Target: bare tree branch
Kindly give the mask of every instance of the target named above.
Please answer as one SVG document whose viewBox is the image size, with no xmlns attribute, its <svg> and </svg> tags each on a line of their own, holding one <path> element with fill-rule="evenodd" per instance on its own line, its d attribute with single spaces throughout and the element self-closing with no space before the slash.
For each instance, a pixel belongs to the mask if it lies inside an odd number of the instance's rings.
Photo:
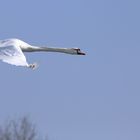
<svg viewBox="0 0 140 140">
<path fill-rule="evenodd" d="M 37 133 L 35 127 L 36 126 L 32 124 L 27 117 L 23 117 L 22 119 L 18 121 L 12 120 L 7 122 L 6 125 L 2 126 L 0 126 L 0 140 L 38 140 Z"/>
</svg>

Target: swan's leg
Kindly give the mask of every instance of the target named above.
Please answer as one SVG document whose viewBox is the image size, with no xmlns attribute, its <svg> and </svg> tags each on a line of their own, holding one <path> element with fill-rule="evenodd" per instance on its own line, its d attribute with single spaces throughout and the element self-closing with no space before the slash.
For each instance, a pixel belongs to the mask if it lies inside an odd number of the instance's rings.
<svg viewBox="0 0 140 140">
<path fill-rule="evenodd" d="M 29 64 L 28 67 L 34 70 L 35 69 L 39 66 L 38 65 L 37 63 L 32 63 L 34 64 Z"/>
</svg>

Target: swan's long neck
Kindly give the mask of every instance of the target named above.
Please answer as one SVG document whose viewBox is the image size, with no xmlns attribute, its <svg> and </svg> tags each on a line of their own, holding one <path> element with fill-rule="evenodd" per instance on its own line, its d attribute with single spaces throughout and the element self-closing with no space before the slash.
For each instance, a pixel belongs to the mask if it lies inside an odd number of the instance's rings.
<svg viewBox="0 0 140 140">
<path fill-rule="evenodd" d="M 67 48 L 60 48 L 46 47 L 39 47 L 35 46 L 32 46 L 28 47 L 21 47 L 22 51 L 25 52 L 40 52 L 38 51 L 47 52 L 55 52 L 66 53 L 71 54 L 71 52 L 72 54 L 71 49 Z"/>
</svg>

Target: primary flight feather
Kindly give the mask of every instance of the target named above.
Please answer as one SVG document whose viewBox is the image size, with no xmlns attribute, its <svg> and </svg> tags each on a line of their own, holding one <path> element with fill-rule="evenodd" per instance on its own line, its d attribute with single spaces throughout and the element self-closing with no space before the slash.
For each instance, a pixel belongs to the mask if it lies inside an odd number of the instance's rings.
<svg viewBox="0 0 140 140">
<path fill-rule="evenodd" d="M 2 61 L 7 63 L 10 64 L 18 66 L 23 66 L 34 69 L 36 66 L 36 64 L 29 64 L 26 59 L 25 54 L 24 56 L 23 52 L 34 52 L 38 51 L 53 52 L 57 52 L 69 54 L 78 55 L 85 55 L 85 53 L 81 52 L 82 51 L 78 48 L 58 48 L 42 47 L 34 46 L 30 45 L 27 43 L 21 40 L 17 39 L 7 39 L 5 40 L 0 40 L 0 60 L 2 60 Z"/>
</svg>

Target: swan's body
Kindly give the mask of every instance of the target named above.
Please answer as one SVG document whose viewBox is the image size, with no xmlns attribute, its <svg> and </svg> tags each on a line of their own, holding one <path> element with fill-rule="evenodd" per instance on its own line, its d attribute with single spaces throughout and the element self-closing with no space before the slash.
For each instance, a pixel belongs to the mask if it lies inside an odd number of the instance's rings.
<svg viewBox="0 0 140 140">
<path fill-rule="evenodd" d="M 2 60 L 2 61 L 13 65 L 20 66 L 25 66 L 31 68 L 35 68 L 36 65 L 34 64 L 28 64 L 27 60 L 26 62 L 26 58 L 23 53 L 24 52 L 34 52 L 38 51 L 53 52 L 57 52 L 70 54 L 77 55 L 85 55 L 85 53 L 83 53 L 79 50 L 81 49 L 75 48 L 57 48 L 43 47 L 39 47 L 30 45 L 27 43 L 18 39 L 7 39 L 5 40 L 1 40 L 0 43 L 0 60 Z"/>
</svg>

